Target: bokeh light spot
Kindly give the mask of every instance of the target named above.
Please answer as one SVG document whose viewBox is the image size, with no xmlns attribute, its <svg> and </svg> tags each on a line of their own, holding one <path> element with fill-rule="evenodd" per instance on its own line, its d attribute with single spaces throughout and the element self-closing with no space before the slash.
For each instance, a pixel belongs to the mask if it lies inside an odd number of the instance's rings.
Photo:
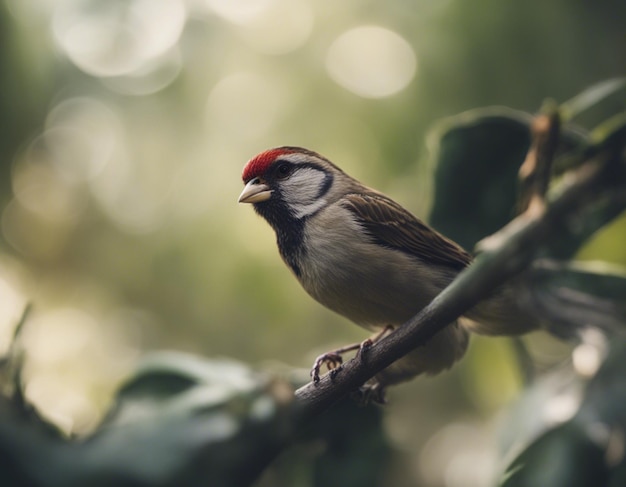
<svg viewBox="0 0 626 487">
<path fill-rule="evenodd" d="M 15 166 L 12 179 L 13 192 L 19 205 L 31 212 L 54 224 L 70 224 L 77 221 L 85 209 L 84 195 L 76 186 L 61 178 L 49 162 L 48 154 L 41 147 L 41 138 L 37 138 L 27 151 L 19 158 Z"/>
<path fill-rule="evenodd" d="M 426 485 L 442 485 L 446 487 L 477 487 L 489 484 L 496 461 L 491 436 L 486 434 L 482 425 L 458 422 L 444 426 L 429 439 L 420 452 L 416 466 L 426 481 Z"/>
<path fill-rule="evenodd" d="M 122 152 L 115 157 L 105 168 L 99 176 L 90 181 L 90 188 L 101 208 L 110 219 L 123 231 L 134 234 L 141 234 L 153 232 L 164 223 L 170 191 L 168 182 L 165 178 L 161 179 L 149 180 L 143 167 L 138 161 L 130 159 L 129 155 Z M 149 159 L 146 164 L 155 163 Z"/>
<path fill-rule="evenodd" d="M 171 50 L 165 55 L 154 61 L 148 61 L 135 71 L 124 75 L 102 78 L 103 84 L 113 91 L 124 95 L 143 96 L 155 93 L 169 86 L 178 76 L 182 68 L 182 62 L 179 49 L 176 48 Z"/>
<path fill-rule="evenodd" d="M 241 27 L 241 34 L 253 49 L 266 54 L 278 55 L 293 51 L 305 43 L 312 33 L 314 21 L 313 13 L 309 4 L 301 0 L 276 0 L 267 8 L 261 11 Z"/>
<path fill-rule="evenodd" d="M 417 66 L 416 56 L 412 48 L 407 41 L 393 31 L 378 26 L 362 26 L 347 31 L 334 41 L 327 52 L 326 65 L 330 77 L 341 86 L 360 96 L 368 98 L 381 98 L 390 96 L 402 90 L 408 85 L 415 75 Z"/>
<path fill-rule="evenodd" d="M 67 180 L 79 182 L 90 180 L 99 173 L 110 159 L 117 145 L 120 126 L 119 122 L 113 111 L 101 102 L 88 98 L 73 98 L 61 102 L 50 111 L 46 121 L 46 129 L 43 134 L 46 147 L 50 154 L 53 167 Z"/>
<path fill-rule="evenodd" d="M 267 8 L 272 2 L 272 0 L 205 0 L 208 7 L 217 15 L 233 23 L 244 23 L 253 19 Z"/>
<path fill-rule="evenodd" d="M 177 43 L 184 27 L 187 13 L 185 5 L 182 0 L 162 0 L 158 2 L 147 0 L 109 0 L 102 2 L 95 0 L 82 0 L 71 2 L 66 2 L 55 11 L 53 22 L 53 31 L 55 40 L 58 46 L 77 67 L 89 74 L 100 77 L 124 75 L 143 68 L 145 64 L 163 55 Z"/>
</svg>

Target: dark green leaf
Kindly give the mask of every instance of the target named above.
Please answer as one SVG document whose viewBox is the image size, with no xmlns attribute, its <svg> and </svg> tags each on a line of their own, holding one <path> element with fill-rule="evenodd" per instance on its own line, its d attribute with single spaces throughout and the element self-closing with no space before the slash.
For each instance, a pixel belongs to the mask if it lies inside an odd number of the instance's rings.
<svg viewBox="0 0 626 487">
<path fill-rule="evenodd" d="M 430 219 L 433 226 L 468 249 L 472 249 L 477 242 L 500 228 L 515 216 L 514 212 L 517 196 L 517 172 L 525 157 L 530 143 L 529 125 L 531 118 L 528 114 L 503 108 L 491 108 L 471 111 L 447 120 L 435 129 L 438 144 L 435 155 L 436 166 L 435 179 L 435 197 Z"/>
<path fill-rule="evenodd" d="M 604 450 L 589 437 L 589 433 L 575 423 L 568 422 L 544 434 L 518 457 L 508 469 L 504 476 L 501 487 L 535 487 L 539 486 L 562 487 L 578 487 L 601 486 L 606 485 L 608 476 L 604 461 Z"/>
</svg>

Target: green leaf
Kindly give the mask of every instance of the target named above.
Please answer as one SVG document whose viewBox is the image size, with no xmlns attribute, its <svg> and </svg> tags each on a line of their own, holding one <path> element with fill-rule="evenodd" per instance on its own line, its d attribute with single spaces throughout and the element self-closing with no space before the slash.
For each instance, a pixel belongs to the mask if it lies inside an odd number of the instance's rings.
<svg viewBox="0 0 626 487">
<path fill-rule="evenodd" d="M 240 400 L 248 396 L 253 397 L 266 386 L 267 378 L 236 361 L 223 359 L 219 360 L 212 360 L 178 352 L 160 352 L 151 354 L 144 358 L 133 375 L 121 388 L 118 394 L 116 404 L 105 420 L 106 425 L 117 425 L 146 419 L 150 417 L 172 414 L 191 413 L 197 408 L 204 410 L 223 407 L 231 400 Z"/>
<path fill-rule="evenodd" d="M 487 108 L 467 112 L 445 120 L 434 129 L 433 136 L 437 139 L 434 158 L 436 164 L 435 177 L 435 198 L 429 221 L 434 227 L 467 249 L 472 249 L 478 241 L 499 229 L 515 216 L 515 207 L 517 196 L 517 172 L 526 155 L 530 142 L 529 125 L 532 117 L 528 114 L 504 108 Z"/>
</svg>

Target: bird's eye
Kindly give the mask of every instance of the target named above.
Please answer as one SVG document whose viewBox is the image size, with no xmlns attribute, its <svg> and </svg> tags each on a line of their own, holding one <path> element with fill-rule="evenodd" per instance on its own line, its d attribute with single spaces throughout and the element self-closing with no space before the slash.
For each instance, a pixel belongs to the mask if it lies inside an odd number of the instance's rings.
<svg viewBox="0 0 626 487">
<path fill-rule="evenodd" d="M 286 178 L 290 175 L 292 171 L 292 167 L 290 163 L 283 162 L 278 165 L 276 170 L 277 178 L 282 179 Z"/>
</svg>

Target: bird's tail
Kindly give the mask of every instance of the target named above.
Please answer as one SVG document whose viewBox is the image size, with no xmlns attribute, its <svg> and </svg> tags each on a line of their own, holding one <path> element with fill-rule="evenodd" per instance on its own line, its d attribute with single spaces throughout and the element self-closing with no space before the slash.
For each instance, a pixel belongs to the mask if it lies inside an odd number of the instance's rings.
<svg viewBox="0 0 626 487">
<path fill-rule="evenodd" d="M 514 286 L 504 286 L 496 291 L 492 296 L 482 301 L 469 311 L 460 321 L 463 327 L 475 334 L 495 336 L 517 336 L 542 328 L 539 320 L 522 307 L 518 298 L 517 292 Z"/>
</svg>

